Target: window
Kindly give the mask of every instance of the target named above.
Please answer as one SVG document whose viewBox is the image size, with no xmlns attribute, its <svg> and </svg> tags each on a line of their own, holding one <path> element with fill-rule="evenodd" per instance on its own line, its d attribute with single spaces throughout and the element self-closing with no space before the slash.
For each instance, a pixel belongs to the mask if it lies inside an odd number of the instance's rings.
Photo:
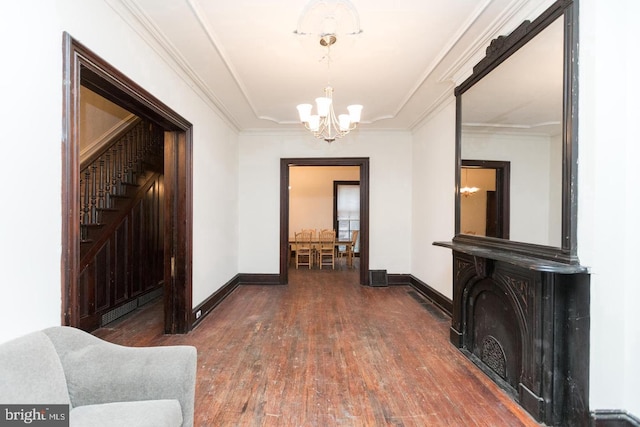
<svg viewBox="0 0 640 427">
<path fill-rule="evenodd" d="M 334 181 L 334 200 L 335 212 L 334 210 L 335 226 L 338 240 L 350 240 L 353 231 L 360 230 L 360 188 L 359 181 Z M 355 247 L 355 253 L 359 253 L 359 237 Z"/>
</svg>

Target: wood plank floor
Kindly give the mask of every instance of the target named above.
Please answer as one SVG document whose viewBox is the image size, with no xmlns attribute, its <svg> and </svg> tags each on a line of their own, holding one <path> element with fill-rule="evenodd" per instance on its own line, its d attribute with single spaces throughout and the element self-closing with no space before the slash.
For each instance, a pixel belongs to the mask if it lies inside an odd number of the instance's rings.
<svg viewBox="0 0 640 427">
<path fill-rule="evenodd" d="M 539 426 L 530 416 L 448 342 L 450 319 L 419 297 L 408 287 L 367 288 L 359 285 L 357 271 L 297 271 L 291 268 L 288 286 L 240 286 L 189 334 L 172 336 L 162 334 L 162 308 L 159 302 L 142 308 L 134 315 L 124 318 L 96 331 L 95 335 L 116 343 L 135 346 L 189 344 L 198 348 L 198 367 L 195 412 L 195 426 L 412 426 Z"/>
</svg>

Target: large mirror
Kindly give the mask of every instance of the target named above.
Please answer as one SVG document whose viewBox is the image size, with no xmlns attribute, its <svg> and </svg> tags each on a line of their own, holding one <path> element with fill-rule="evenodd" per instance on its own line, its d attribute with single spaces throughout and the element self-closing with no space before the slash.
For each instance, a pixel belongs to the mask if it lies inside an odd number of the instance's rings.
<svg viewBox="0 0 640 427">
<path fill-rule="evenodd" d="M 565 262 L 575 262 L 575 192 L 576 134 L 573 119 L 577 102 L 574 80 L 575 45 L 573 2 L 564 0 L 557 2 L 538 19 L 525 23 L 508 36 L 495 39 L 487 50 L 487 56 L 474 69 L 474 74 L 456 89 L 457 105 L 457 164 L 456 235 L 454 240 L 509 249 Z"/>
</svg>

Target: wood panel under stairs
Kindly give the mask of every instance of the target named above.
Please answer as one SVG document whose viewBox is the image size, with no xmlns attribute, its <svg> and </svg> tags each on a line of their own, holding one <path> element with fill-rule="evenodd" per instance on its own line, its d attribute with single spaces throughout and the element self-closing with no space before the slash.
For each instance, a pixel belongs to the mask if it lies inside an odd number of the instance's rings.
<svg viewBox="0 0 640 427">
<path fill-rule="evenodd" d="M 81 164 L 80 199 L 80 273 L 78 282 L 80 327 L 89 331 L 93 330 L 133 309 L 149 295 L 154 295 L 161 291 L 163 282 L 164 216 L 163 131 L 143 120 L 139 120 Z"/>
</svg>

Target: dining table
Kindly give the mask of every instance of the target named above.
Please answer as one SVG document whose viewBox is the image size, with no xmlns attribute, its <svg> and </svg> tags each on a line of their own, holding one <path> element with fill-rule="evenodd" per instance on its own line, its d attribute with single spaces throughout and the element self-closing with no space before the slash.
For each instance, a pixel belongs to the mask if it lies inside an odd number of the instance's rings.
<svg viewBox="0 0 640 427">
<path fill-rule="evenodd" d="M 347 251 L 347 266 L 352 268 L 352 264 L 351 250 L 352 240 L 337 240 L 333 243 L 336 248 L 340 246 L 345 246 Z M 295 237 L 289 237 L 289 259 L 291 259 L 293 250 L 296 244 Z M 318 237 L 315 237 L 310 240 L 311 245 L 319 245 L 320 241 Z"/>
</svg>

